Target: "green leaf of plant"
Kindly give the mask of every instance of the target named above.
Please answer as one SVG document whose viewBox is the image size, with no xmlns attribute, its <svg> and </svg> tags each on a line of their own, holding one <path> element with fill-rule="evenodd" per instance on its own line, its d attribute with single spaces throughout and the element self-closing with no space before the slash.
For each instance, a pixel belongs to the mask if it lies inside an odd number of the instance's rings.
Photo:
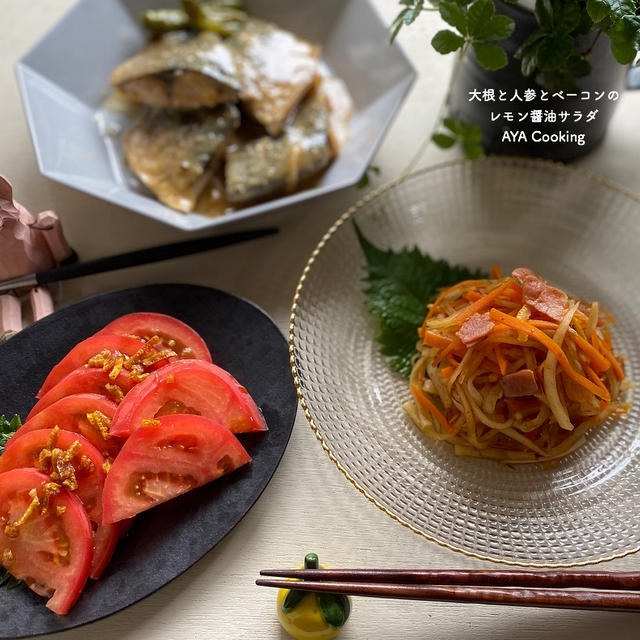
<svg viewBox="0 0 640 640">
<path fill-rule="evenodd" d="M 463 132 L 462 121 L 451 117 L 445 117 L 443 120 L 443 125 L 447 128 L 452 132 L 456 134 L 460 134 Z"/>
<path fill-rule="evenodd" d="M 387 357 L 392 368 L 408 377 L 411 370 L 411 359 L 416 352 L 417 330 L 426 315 L 427 305 L 434 300 L 440 288 L 450 286 L 465 279 L 485 277 L 481 272 L 474 272 L 464 267 L 452 266 L 443 260 L 435 260 L 418 250 L 405 248 L 397 252 L 381 250 L 368 241 L 354 221 L 354 227 L 366 260 L 365 290 L 368 310 L 379 320 L 380 331 L 376 338 L 381 346 L 381 353 Z"/>
<path fill-rule="evenodd" d="M 19 416 L 15 414 L 9 421 L 4 415 L 0 415 L 0 454 L 4 453 L 4 448 L 6 443 L 9 439 L 17 430 L 21 425 L 21 420 Z"/>
<path fill-rule="evenodd" d="M 464 43 L 464 38 L 450 30 L 439 30 L 430 41 L 435 50 L 442 54 L 448 54 L 460 48 Z"/>
<path fill-rule="evenodd" d="M 554 0 L 552 5 L 553 9 L 553 17 L 555 30 L 561 32 L 570 33 L 579 25 L 581 17 L 581 8 L 578 0 Z"/>
<path fill-rule="evenodd" d="M 455 138 L 446 134 L 440 133 L 434 133 L 432 137 L 433 142 L 439 147 L 444 149 L 452 147 L 455 144 L 456 140 Z"/>
<path fill-rule="evenodd" d="M 390 41 L 392 45 L 404 23 L 398 16 L 392 23 L 390 29 Z"/>
<path fill-rule="evenodd" d="M 465 123 L 465 130 L 462 137 L 463 137 L 464 141 L 471 143 L 480 143 L 483 137 L 483 133 L 481 127 L 477 125 L 472 125 Z"/>
<path fill-rule="evenodd" d="M 616 23 L 613 29 L 608 32 L 611 42 L 611 49 L 614 56 L 619 63 L 626 64 L 633 62 L 640 47 L 640 18 L 634 15 L 632 16 L 625 16 Z"/>
<path fill-rule="evenodd" d="M 537 67 L 537 57 L 536 48 L 532 48 L 532 52 L 529 52 L 522 57 L 521 66 L 521 72 L 523 76 L 528 77 L 533 74 Z"/>
<path fill-rule="evenodd" d="M 468 159 L 472 160 L 476 160 L 480 158 L 484 155 L 484 150 L 482 146 L 476 142 L 465 140 L 462 143 L 462 148 L 465 155 Z"/>
<path fill-rule="evenodd" d="M 611 35 L 611 49 L 612 53 L 618 62 L 623 65 L 630 64 L 634 61 L 637 53 L 636 49 L 632 43 L 631 43 L 623 37 L 619 37 L 615 35 Z"/>
<path fill-rule="evenodd" d="M 472 46 L 476 55 L 478 63 L 485 69 L 490 70 L 496 70 L 502 68 L 508 64 L 507 56 L 503 48 L 497 45 L 488 43 L 480 43 L 474 42 Z"/>
<path fill-rule="evenodd" d="M 284 613 L 288 613 L 292 611 L 303 599 L 306 594 L 306 592 L 298 590 L 290 589 L 286 595 L 282 604 L 282 610 Z"/>
<path fill-rule="evenodd" d="M 608 17 L 610 12 L 610 8 L 609 3 L 605 0 L 587 0 L 586 7 L 588 15 L 594 23 L 598 23 Z"/>
<path fill-rule="evenodd" d="M 562 34 L 551 35 L 547 36 L 538 43 L 537 50 L 537 65 L 540 70 L 545 71 L 551 71 L 563 67 L 574 50 L 573 39 L 568 34 L 560 33 Z"/>
<path fill-rule="evenodd" d="M 615 20 L 619 20 L 626 16 L 633 16 L 636 12 L 636 6 L 634 0 L 604 0 L 609 10 L 609 17 Z"/>
<path fill-rule="evenodd" d="M 413 23 L 418 18 L 424 7 L 424 0 L 401 0 L 400 4 L 405 6 L 405 8 L 401 10 L 392 23 L 390 40 L 393 42 L 397 36 L 400 30 L 403 26 L 407 26 Z"/>
<path fill-rule="evenodd" d="M 467 33 L 467 15 L 462 6 L 453 0 L 443 1 L 442 0 L 439 4 L 438 8 L 442 19 L 450 25 L 456 28 L 461 34 L 466 35 Z"/>
<path fill-rule="evenodd" d="M 541 40 L 547 35 L 539 30 L 536 30 L 529 35 L 520 46 L 514 55 L 514 58 L 519 59 L 525 55 L 533 47 Z"/>
<path fill-rule="evenodd" d="M 4 587 L 10 590 L 20 586 L 24 585 L 23 581 L 19 580 L 13 576 L 7 571 L 4 568 L 0 567 L 0 587 Z"/>
<path fill-rule="evenodd" d="M 493 0 L 476 0 L 469 6 L 467 14 L 468 32 L 471 37 L 475 39 L 483 39 L 485 36 L 479 35 L 491 19 L 495 12 Z"/>
<path fill-rule="evenodd" d="M 510 17 L 502 15 L 494 15 L 486 22 L 484 26 L 477 28 L 475 34 L 473 34 L 474 39 L 479 40 L 502 40 L 508 38 L 512 33 L 515 27 L 515 23 Z"/>
<path fill-rule="evenodd" d="M 534 13 L 541 29 L 545 31 L 551 31 L 553 28 L 553 11 L 551 3 L 551 0 L 536 0 Z"/>
<path fill-rule="evenodd" d="M 15 414 L 9 421 L 4 415 L 0 415 L 0 456 L 4 451 L 6 443 L 9 439 L 21 426 L 21 420 L 19 416 Z M 12 589 L 23 584 L 23 582 L 14 577 L 2 567 L 0 567 L 0 587 L 5 587 L 9 589 Z"/>
<path fill-rule="evenodd" d="M 344 625 L 350 613 L 350 601 L 345 595 L 337 594 L 322 593 L 317 595 L 318 602 L 325 622 L 333 627 L 338 628 Z"/>
</svg>

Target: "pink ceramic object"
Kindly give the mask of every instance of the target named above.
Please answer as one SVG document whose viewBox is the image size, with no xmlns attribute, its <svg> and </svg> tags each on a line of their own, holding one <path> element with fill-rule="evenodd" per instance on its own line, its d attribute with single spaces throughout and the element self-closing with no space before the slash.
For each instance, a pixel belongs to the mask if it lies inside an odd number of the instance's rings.
<svg viewBox="0 0 640 640">
<path fill-rule="evenodd" d="M 64 236 L 60 222 L 55 213 L 51 211 L 42 212 L 35 218 L 28 210 L 13 199 L 13 190 L 10 182 L 0 174 L 0 281 L 51 268 L 67 259 L 73 253 Z M 3 296 L 0 318 L 0 334 L 13 334 L 21 322 L 21 317 L 18 299 L 13 296 Z M 46 289 L 38 288 L 31 291 L 30 300 L 34 319 L 38 319 L 53 312 L 53 304 L 50 294 Z"/>
</svg>

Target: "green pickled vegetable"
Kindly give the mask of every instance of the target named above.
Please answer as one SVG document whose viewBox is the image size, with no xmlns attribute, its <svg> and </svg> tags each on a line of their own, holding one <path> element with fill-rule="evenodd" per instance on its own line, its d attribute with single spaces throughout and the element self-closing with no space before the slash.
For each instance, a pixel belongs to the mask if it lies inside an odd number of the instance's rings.
<svg viewBox="0 0 640 640">
<path fill-rule="evenodd" d="M 242 10 L 244 5 L 243 0 L 211 0 L 204 2 L 200 0 L 182 0 L 183 8 L 162 8 L 146 10 L 142 15 L 142 20 L 145 25 L 152 33 L 159 34 L 182 29 L 191 29 L 205 31 L 214 31 L 225 37 L 230 35 L 242 27 L 248 17 L 247 13 Z"/>
<path fill-rule="evenodd" d="M 181 9 L 150 9 L 142 13 L 142 20 L 145 26 L 153 33 L 164 33 L 175 30 L 186 29 L 190 27 L 190 21 L 189 17 L 185 11 Z"/>
<path fill-rule="evenodd" d="M 225 37 L 230 35 L 242 27 L 249 16 L 241 9 L 242 3 L 235 0 L 215 0 L 204 2 L 197 0 L 182 0 L 183 8 L 189 18 L 191 27 L 199 30 L 214 31 Z"/>
</svg>

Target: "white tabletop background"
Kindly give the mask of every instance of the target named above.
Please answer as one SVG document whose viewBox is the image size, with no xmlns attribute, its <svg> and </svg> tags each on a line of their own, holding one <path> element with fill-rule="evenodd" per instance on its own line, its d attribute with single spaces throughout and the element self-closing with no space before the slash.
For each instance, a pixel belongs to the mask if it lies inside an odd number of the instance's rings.
<svg viewBox="0 0 640 640">
<path fill-rule="evenodd" d="M 55 636 L 67 640 L 126 639 L 238 639 L 285 640 L 275 614 L 275 591 L 253 585 L 260 568 L 294 566 L 310 551 L 317 551 L 325 563 L 335 566 L 404 567 L 478 567 L 490 565 L 441 548 L 396 523 L 367 501 L 343 476 L 326 456 L 299 410 L 290 444 L 268 488 L 238 526 L 211 552 L 186 573 L 147 599 L 110 618 Z M 13 72 L 14 63 L 73 5 L 73 0 L 1 0 L 0 11 L 0 171 L 13 182 L 16 198 L 34 212 L 52 208 L 60 215 L 72 245 L 84 259 L 187 238 L 185 233 L 51 182 L 39 175 Z M 69 282 L 57 290 L 59 306 L 108 290 L 149 283 L 182 282 L 214 286 L 248 298 L 264 308 L 286 333 L 294 288 L 307 258 L 328 226 L 362 194 L 354 188 L 271 216 L 282 230 L 277 236 L 220 251 Z M 354 603 L 352 616 L 340 637 L 346 640 L 413 640 L 434 638 L 490 640 L 639 638 L 640 614 L 590 612 L 360 599 Z M 382 169 L 378 183 L 392 178 L 404 167 L 433 122 L 444 94 L 451 60 L 435 53 L 428 44 L 439 20 L 436 14 L 428 13 L 399 37 L 420 75 L 374 162 Z M 621 100 L 604 144 L 578 165 L 603 175 L 640 194 L 639 133 L 640 93 L 628 92 Z M 640 555 L 636 554 L 599 566 L 609 570 L 640 570 Z M 396 0 L 374 0 L 388 22 L 398 9 Z M 453 156 L 431 147 L 421 164 L 434 164 Z"/>
</svg>

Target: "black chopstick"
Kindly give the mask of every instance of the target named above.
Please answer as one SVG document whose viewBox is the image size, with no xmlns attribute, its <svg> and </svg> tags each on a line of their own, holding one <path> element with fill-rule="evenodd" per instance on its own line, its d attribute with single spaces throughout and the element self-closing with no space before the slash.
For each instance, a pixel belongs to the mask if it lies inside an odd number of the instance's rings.
<svg viewBox="0 0 640 640">
<path fill-rule="evenodd" d="M 483 570 L 435 569 L 431 570 L 417 569 L 299 569 L 295 570 L 277 569 L 261 570 L 259 575 L 329 582 L 338 581 L 393 584 L 452 585 L 481 586 L 522 587 L 583 588 L 595 589 L 640 590 L 640 572 L 571 571 L 567 570 L 544 570 L 540 571 L 520 570 Z"/>
<path fill-rule="evenodd" d="M 141 265 L 224 247 L 275 234 L 278 230 L 274 228 L 264 228 L 193 239 L 175 243 L 162 245 L 125 253 L 57 267 L 49 270 L 28 274 L 0 283 L 0 293 L 24 287 L 30 287 L 47 284 L 59 281 Z"/>
<path fill-rule="evenodd" d="M 296 581 L 277 579 L 261 579 L 256 581 L 256 585 L 326 593 L 337 593 L 347 595 L 463 603 L 510 605 L 519 606 L 618 611 L 640 611 L 640 593 L 632 593 L 616 591 L 604 591 L 520 588 L 504 587 L 457 586 L 352 582 Z"/>
</svg>

